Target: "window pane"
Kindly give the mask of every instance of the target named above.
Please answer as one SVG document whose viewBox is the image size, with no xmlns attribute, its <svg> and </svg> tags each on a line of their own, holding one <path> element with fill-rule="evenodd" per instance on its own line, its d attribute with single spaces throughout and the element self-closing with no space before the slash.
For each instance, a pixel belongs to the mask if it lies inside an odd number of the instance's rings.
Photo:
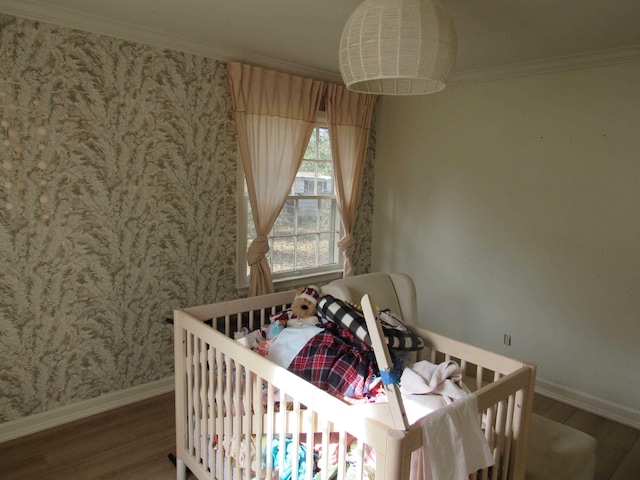
<svg viewBox="0 0 640 480">
<path fill-rule="evenodd" d="M 304 235 L 299 237 L 298 242 L 298 247 L 297 268 L 312 268 L 317 266 L 316 257 L 317 259 L 316 244 L 316 235 Z"/>
<path fill-rule="evenodd" d="M 317 164 L 318 171 L 319 175 L 326 175 L 332 178 L 333 178 L 333 169 L 331 161 L 318 161 Z"/>
<path fill-rule="evenodd" d="M 315 195 L 316 162 L 312 161 L 303 161 L 299 169 L 292 187 L 292 195 Z"/>
<path fill-rule="evenodd" d="M 315 174 L 316 166 L 316 162 L 312 160 L 303 160 L 300 167 L 298 171 L 298 175 L 299 175 L 303 172 L 309 174 L 312 178 Z"/>
<path fill-rule="evenodd" d="M 331 160 L 331 148 L 330 146 L 328 128 L 318 128 L 319 135 L 318 144 L 318 159 L 327 160 Z"/>
<path fill-rule="evenodd" d="M 338 250 L 336 246 L 336 235 L 332 233 L 325 233 L 319 235 L 319 256 L 318 260 L 319 266 L 322 266 L 336 264 L 338 261 Z"/>
<path fill-rule="evenodd" d="M 283 235 L 291 235 L 295 233 L 295 200 L 291 199 L 288 199 L 278 217 L 272 229 L 272 235 L 278 236 Z"/>
<path fill-rule="evenodd" d="M 332 229 L 333 223 L 331 220 L 333 200 L 327 199 L 320 199 L 319 225 L 319 231 L 324 232 L 328 231 Z"/>
<path fill-rule="evenodd" d="M 298 226 L 298 234 L 317 232 L 318 224 L 318 201 L 315 199 L 299 199 Z"/>
<path fill-rule="evenodd" d="M 294 182 L 291 189 L 290 195 L 300 195 L 304 193 L 304 177 L 299 175 L 296 175 Z"/>
<path fill-rule="evenodd" d="M 318 175 L 319 181 L 318 190 L 318 194 L 324 195 L 329 194 L 334 195 L 334 182 L 333 171 L 331 163 L 322 161 L 317 163 L 318 169 Z"/>
<path fill-rule="evenodd" d="M 316 148 L 317 144 L 316 139 L 316 130 L 315 128 L 311 135 L 308 145 L 303 158 L 307 159 L 308 158 L 315 158 L 316 156 Z"/>
<path fill-rule="evenodd" d="M 294 185 L 292 195 L 315 195 L 316 162 L 312 161 L 303 161 L 299 170 L 298 171 Z"/>
<path fill-rule="evenodd" d="M 340 236 L 340 222 L 335 195 L 335 188 L 328 131 L 326 127 L 316 126 L 309 141 L 305 155 L 291 188 L 290 197 L 285 204 L 268 236 L 271 250 L 266 255 L 275 278 L 283 278 L 299 272 L 329 270 L 336 266 L 342 257 L 336 245 L 337 240 Z M 248 211 L 247 224 L 247 247 L 256 236 L 250 207 L 246 201 Z M 327 195 L 332 198 L 319 198 Z"/>
<path fill-rule="evenodd" d="M 315 193 L 315 179 L 311 178 L 309 179 L 304 179 L 304 190 L 302 193 L 305 195 L 314 195 Z"/>
<path fill-rule="evenodd" d="M 288 271 L 293 271 L 295 267 L 295 237 L 281 237 L 273 239 L 272 258 L 271 266 L 274 273 Z"/>
</svg>

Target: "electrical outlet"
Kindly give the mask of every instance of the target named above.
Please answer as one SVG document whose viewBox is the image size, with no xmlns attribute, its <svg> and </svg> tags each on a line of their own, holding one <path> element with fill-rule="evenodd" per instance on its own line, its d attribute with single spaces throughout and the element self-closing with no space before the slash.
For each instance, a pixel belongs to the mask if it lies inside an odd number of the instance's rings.
<svg viewBox="0 0 640 480">
<path fill-rule="evenodd" d="M 510 346 L 511 344 L 511 335 L 505 333 L 503 338 L 504 344 L 505 345 Z"/>
</svg>

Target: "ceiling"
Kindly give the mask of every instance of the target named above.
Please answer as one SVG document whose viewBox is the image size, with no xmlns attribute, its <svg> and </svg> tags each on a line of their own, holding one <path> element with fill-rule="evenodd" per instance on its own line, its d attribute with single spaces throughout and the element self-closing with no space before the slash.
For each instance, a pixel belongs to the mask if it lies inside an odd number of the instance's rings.
<svg viewBox="0 0 640 480">
<path fill-rule="evenodd" d="M 360 4 L 362 0 L 0 0 L 0 12 L 203 55 L 223 60 L 237 60 L 330 80 L 339 80 L 338 47 L 342 29 L 352 11 Z M 640 0 L 440 0 L 452 17 L 457 31 L 458 47 L 457 61 L 452 77 L 458 81 L 526 74 L 598 64 L 606 64 L 640 60 Z"/>
</svg>

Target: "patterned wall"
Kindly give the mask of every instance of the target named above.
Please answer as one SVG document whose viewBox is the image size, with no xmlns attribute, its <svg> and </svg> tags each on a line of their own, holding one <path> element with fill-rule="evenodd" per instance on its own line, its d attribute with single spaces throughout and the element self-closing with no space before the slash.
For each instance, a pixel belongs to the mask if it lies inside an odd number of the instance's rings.
<svg viewBox="0 0 640 480">
<path fill-rule="evenodd" d="M 372 118 L 372 124 L 367 151 L 360 202 L 358 206 L 357 215 L 353 234 L 356 240 L 356 245 L 353 260 L 355 274 L 361 274 L 370 272 L 371 262 L 371 244 L 372 234 L 375 172 L 375 161 L 377 128 L 377 113 L 375 108 Z"/>
<path fill-rule="evenodd" d="M 0 195 L 0 420 L 5 421 L 165 377 L 172 373 L 172 332 L 163 321 L 175 308 L 235 297 L 235 245 L 236 189 L 236 141 L 225 67 L 216 61 L 0 15 L 0 69 L 4 74 L 2 105 Z"/>
<path fill-rule="evenodd" d="M 236 297 L 236 137 L 224 63 L 204 58 L 7 16 L 0 15 L 0 390 L 0 423 L 170 376 L 173 364 L 172 332 L 163 321 L 174 309 Z M 356 255 L 356 271 L 363 272 L 369 268 L 373 178 L 373 149 L 369 155 L 364 194 L 356 230 L 359 245 Z"/>
</svg>

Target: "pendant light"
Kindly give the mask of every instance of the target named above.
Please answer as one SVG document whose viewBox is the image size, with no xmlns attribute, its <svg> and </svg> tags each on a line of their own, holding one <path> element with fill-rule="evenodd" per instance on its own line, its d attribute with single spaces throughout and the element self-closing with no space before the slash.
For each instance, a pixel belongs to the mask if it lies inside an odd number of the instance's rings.
<svg viewBox="0 0 640 480">
<path fill-rule="evenodd" d="M 387 95 L 414 95 L 432 93 L 443 89 L 455 59 L 456 41 L 454 26 L 448 14 L 438 0 L 365 0 L 351 15 L 344 28 L 340 42 L 339 57 L 340 72 L 348 89 L 360 92 Z"/>
</svg>

